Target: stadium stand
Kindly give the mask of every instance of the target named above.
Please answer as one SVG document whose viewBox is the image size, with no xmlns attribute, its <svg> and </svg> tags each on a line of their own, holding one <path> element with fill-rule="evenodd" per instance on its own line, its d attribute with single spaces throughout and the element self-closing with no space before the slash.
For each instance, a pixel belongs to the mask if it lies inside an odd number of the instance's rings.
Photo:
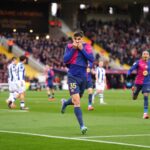
<svg viewBox="0 0 150 150">
<path fill-rule="evenodd" d="M 26 75 L 30 78 L 34 78 L 32 77 L 38 76 L 36 75 L 40 72 L 38 72 L 30 66 L 28 65 L 26 65 Z M 0 46 L 0 52 L 1 54 L 6 56 L 8 61 L 9 60 L 15 55 L 13 53 L 9 53 L 7 49 L 2 46 Z M 5 73 L 7 69 L 7 64 L 6 62 L 5 69 Z"/>
<path fill-rule="evenodd" d="M 4 70 L 7 70 L 7 66 L 8 60 L 5 54 L 0 53 L 0 83 L 6 83 L 7 81 L 7 72 Z"/>
<path fill-rule="evenodd" d="M 141 51 L 146 50 L 150 50 L 149 26 L 150 24 L 149 22 L 143 22 L 139 24 L 133 24 L 130 22 L 126 20 L 117 20 L 114 22 L 103 22 L 94 20 L 90 20 L 90 21 L 82 23 L 81 26 L 82 30 L 84 31 L 86 36 L 91 39 L 92 43 L 97 43 L 110 53 L 109 57 L 113 59 L 119 59 L 119 60 L 122 65 L 125 64 L 132 65 L 134 61 L 140 57 L 140 55 Z"/>
<path fill-rule="evenodd" d="M 34 58 L 38 61 L 42 62 L 44 64 L 51 64 L 57 69 L 66 69 L 64 64 L 63 62 L 63 58 L 62 58 L 65 48 L 66 44 L 68 41 L 68 39 L 64 37 L 63 37 L 59 39 L 49 38 L 51 39 L 45 39 L 45 37 L 41 37 L 37 40 L 35 37 L 31 36 L 28 34 L 20 34 L 19 36 L 17 35 L 16 37 L 14 36 L 15 43 L 28 53 L 33 54 Z"/>
</svg>

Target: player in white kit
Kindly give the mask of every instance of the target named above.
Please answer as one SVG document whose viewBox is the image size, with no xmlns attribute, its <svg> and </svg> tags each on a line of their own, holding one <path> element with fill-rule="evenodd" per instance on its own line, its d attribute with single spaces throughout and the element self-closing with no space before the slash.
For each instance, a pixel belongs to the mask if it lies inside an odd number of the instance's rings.
<svg viewBox="0 0 150 150">
<path fill-rule="evenodd" d="M 96 69 L 95 77 L 96 79 L 95 83 L 96 89 L 96 90 L 92 97 L 92 102 L 94 103 L 95 96 L 98 95 L 100 99 L 100 104 L 106 104 L 104 101 L 104 94 L 103 93 L 106 86 L 106 80 L 105 69 L 103 67 L 103 61 L 99 61 L 99 64 L 97 68 Z"/>
<path fill-rule="evenodd" d="M 8 77 L 9 93 L 9 97 L 6 101 L 8 105 L 9 108 L 14 108 L 16 107 L 15 103 L 14 103 L 16 99 L 18 96 L 18 88 L 19 90 L 18 82 L 17 67 L 16 69 L 17 59 L 18 58 L 14 57 L 11 59 L 11 63 L 8 65 L 7 69 L 8 67 Z"/>
<path fill-rule="evenodd" d="M 23 110 L 28 110 L 28 107 L 25 107 L 25 92 L 26 88 L 25 83 L 25 68 L 24 64 L 25 64 L 27 60 L 26 56 L 20 56 L 20 61 L 17 65 L 17 71 L 18 79 L 18 83 L 19 89 L 18 90 L 20 102 L 20 109 Z"/>
</svg>

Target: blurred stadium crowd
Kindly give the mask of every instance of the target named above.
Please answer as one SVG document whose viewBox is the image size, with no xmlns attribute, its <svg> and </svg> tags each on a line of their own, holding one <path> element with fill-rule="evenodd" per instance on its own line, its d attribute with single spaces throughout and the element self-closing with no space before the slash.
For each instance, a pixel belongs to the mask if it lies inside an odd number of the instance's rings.
<svg viewBox="0 0 150 150">
<path fill-rule="evenodd" d="M 92 43 L 97 43 L 110 53 L 110 58 L 115 59 L 119 59 L 119 60 L 122 65 L 125 64 L 132 65 L 140 56 L 142 51 L 146 50 L 150 50 L 150 23 L 148 22 L 143 22 L 138 24 L 134 24 L 126 20 L 116 20 L 113 22 L 105 22 L 93 20 L 90 20 L 90 21 L 82 23 L 80 28 L 84 31 L 86 36 L 91 39 Z"/>
</svg>

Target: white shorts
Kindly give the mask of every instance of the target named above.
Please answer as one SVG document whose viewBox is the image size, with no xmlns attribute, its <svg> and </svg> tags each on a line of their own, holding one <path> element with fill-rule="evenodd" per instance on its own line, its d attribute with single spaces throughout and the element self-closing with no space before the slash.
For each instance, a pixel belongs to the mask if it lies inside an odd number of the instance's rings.
<svg viewBox="0 0 150 150">
<path fill-rule="evenodd" d="M 10 93 L 13 92 L 11 93 L 15 92 L 18 92 L 19 88 L 19 86 L 17 82 L 9 82 L 8 85 L 9 83 L 9 89 Z"/>
<path fill-rule="evenodd" d="M 19 94 L 25 92 L 26 90 L 25 81 L 23 80 L 19 80 L 18 83 L 19 88 L 18 91 Z"/>
<path fill-rule="evenodd" d="M 104 91 L 105 87 L 105 83 L 99 83 L 101 84 L 96 83 L 96 90 L 99 90 Z"/>
</svg>

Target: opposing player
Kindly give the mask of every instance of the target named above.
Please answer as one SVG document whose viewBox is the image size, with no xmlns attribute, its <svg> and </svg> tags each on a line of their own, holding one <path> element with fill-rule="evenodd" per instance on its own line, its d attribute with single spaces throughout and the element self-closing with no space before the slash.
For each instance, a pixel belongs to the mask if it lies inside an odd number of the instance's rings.
<svg viewBox="0 0 150 150">
<path fill-rule="evenodd" d="M 68 99 L 68 101 L 62 99 L 62 107 L 61 112 L 64 113 L 67 106 L 70 105 L 74 105 L 74 112 L 80 126 L 80 127 L 82 134 L 85 134 L 87 130 L 87 127 L 84 125 L 82 116 L 82 112 L 80 106 L 80 99 L 82 96 L 86 87 L 86 70 L 88 62 L 88 61 L 93 62 L 94 60 L 94 59 L 91 46 L 89 44 L 83 43 L 83 33 L 82 31 L 78 31 L 74 33 L 73 38 L 73 43 L 67 45 L 66 50 L 64 56 L 64 61 L 67 65 L 69 69 L 68 72 L 68 82 L 69 90 L 71 98 Z"/>
<path fill-rule="evenodd" d="M 53 84 L 54 74 L 53 67 L 50 65 L 51 66 L 47 65 L 46 66 L 46 81 L 47 91 L 48 97 L 50 101 L 54 100 L 55 96 L 54 98 L 54 88 Z"/>
<path fill-rule="evenodd" d="M 88 91 L 88 109 L 89 111 L 94 110 L 94 107 L 92 105 L 92 99 L 93 89 L 92 76 L 92 63 L 88 63 L 87 72 L 87 83 L 86 87 Z"/>
<path fill-rule="evenodd" d="M 127 75 L 129 76 L 134 70 L 138 70 L 137 71 L 135 82 L 133 89 L 134 89 L 133 92 L 133 97 L 132 95 L 133 100 L 136 100 L 140 91 L 142 90 L 142 91 L 144 98 L 144 112 L 143 117 L 144 119 L 148 119 L 149 118 L 148 111 L 148 94 L 150 91 L 150 67 L 149 52 L 147 51 L 143 51 L 142 54 L 142 58 L 135 62 L 132 67 L 128 70 Z"/>
<path fill-rule="evenodd" d="M 95 75 L 96 81 L 95 82 L 96 90 L 93 95 L 92 100 L 93 104 L 94 102 L 95 96 L 98 95 L 100 99 L 100 104 L 106 104 L 104 101 L 104 93 L 103 95 L 104 91 L 104 90 L 106 86 L 106 80 L 105 69 L 103 67 L 103 62 L 104 61 L 100 60 L 97 68 L 96 69 Z"/>
<path fill-rule="evenodd" d="M 9 93 L 9 97 L 6 101 L 8 105 L 9 108 L 14 108 L 16 107 L 15 102 L 15 101 L 18 96 L 18 87 L 19 89 L 18 85 L 18 81 L 17 70 L 16 66 L 17 62 L 17 58 L 15 57 L 14 56 L 11 60 L 11 63 L 8 65 L 7 69 L 8 67 L 8 77 Z"/>
<path fill-rule="evenodd" d="M 25 106 L 25 93 L 26 89 L 25 82 L 25 68 L 24 64 L 25 64 L 27 60 L 26 56 L 20 56 L 20 61 L 17 65 L 17 71 L 18 79 L 18 83 L 19 89 L 18 90 L 20 102 L 20 109 L 23 110 L 27 110 L 30 108 L 26 107 Z"/>
</svg>

